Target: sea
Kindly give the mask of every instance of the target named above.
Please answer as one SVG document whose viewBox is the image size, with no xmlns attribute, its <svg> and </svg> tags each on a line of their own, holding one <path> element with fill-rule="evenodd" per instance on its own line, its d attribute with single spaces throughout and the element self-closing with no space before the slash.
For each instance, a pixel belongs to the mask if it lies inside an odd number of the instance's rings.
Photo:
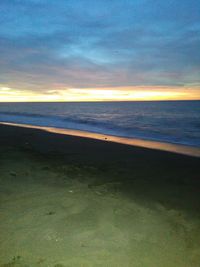
<svg viewBox="0 0 200 267">
<path fill-rule="evenodd" d="M 80 102 L 32 103 L 0 103 L 0 122 L 4 122 L 24 124 L 39 126 L 51 127 L 68 129 L 79 130 L 95 133 L 99 133 L 121 137 L 134 138 L 185 145 L 196 147 L 200 147 L 200 101 L 138 101 L 136 102 Z"/>
</svg>

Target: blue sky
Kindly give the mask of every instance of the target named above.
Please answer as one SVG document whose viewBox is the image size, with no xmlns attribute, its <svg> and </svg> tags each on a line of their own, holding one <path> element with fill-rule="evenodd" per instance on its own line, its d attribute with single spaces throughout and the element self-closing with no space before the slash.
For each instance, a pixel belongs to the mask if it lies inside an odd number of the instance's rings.
<svg viewBox="0 0 200 267">
<path fill-rule="evenodd" d="M 200 1 L 196 0 L 139 0 L 75 0 L 0 0 L 0 85 L 21 90 L 28 90 L 38 92 L 43 92 L 60 88 L 109 88 L 133 86 L 148 86 L 185 87 L 200 88 Z"/>
</svg>

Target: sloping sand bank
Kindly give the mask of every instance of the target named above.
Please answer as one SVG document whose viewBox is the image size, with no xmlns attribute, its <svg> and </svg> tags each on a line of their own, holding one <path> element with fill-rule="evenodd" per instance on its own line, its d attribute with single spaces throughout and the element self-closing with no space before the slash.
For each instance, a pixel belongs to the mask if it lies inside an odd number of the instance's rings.
<svg viewBox="0 0 200 267">
<path fill-rule="evenodd" d="M 59 267 L 69 266 L 78 267 L 108 266 L 139 267 L 199 267 L 200 259 L 200 202 L 199 159 L 176 155 L 170 153 L 131 147 L 76 137 L 65 137 L 30 129 L 24 129 L 6 126 L 0 126 L 0 133 L 0 219 L 0 267 L 46 266 Z"/>
</svg>

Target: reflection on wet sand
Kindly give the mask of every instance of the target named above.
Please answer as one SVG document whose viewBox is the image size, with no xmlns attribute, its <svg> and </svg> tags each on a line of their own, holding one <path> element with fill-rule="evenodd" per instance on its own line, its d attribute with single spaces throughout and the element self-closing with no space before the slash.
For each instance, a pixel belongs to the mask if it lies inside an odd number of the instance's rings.
<svg viewBox="0 0 200 267">
<path fill-rule="evenodd" d="M 128 145 L 141 147 L 160 150 L 176 153 L 181 154 L 198 157 L 200 157 L 200 148 L 175 144 L 160 142 L 147 140 L 130 138 L 120 137 L 109 135 L 107 135 L 96 133 L 84 131 L 68 129 L 57 128 L 51 127 L 36 126 L 23 124 L 8 123 L 0 122 L 0 124 L 7 125 L 31 128 L 36 129 L 44 130 L 50 132 L 60 134 L 70 135 L 74 136 L 90 138 L 94 139 L 107 141 L 119 143 Z"/>
</svg>

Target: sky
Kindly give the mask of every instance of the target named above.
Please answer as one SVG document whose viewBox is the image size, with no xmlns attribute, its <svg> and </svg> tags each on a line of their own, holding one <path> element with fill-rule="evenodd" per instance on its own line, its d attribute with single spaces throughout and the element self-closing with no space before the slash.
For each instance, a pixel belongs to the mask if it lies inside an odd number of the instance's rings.
<svg viewBox="0 0 200 267">
<path fill-rule="evenodd" d="M 0 0 L 0 101 L 81 101 L 116 100 L 164 100 L 187 99 L 200 99 L 200 0 L 79 0 Z"/>
</svg>

